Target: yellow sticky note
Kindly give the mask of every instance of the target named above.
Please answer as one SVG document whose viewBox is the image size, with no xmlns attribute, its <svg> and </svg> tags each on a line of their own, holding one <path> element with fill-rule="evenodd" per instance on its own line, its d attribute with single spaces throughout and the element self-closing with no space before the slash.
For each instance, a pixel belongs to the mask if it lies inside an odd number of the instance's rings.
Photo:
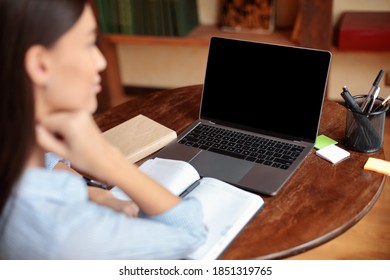
<svg viewBox="0 0 390 280">
<path fill-rule="evenodd" d="M 369 158 L 365 164 L 364 167 L 365 170 L 369 170 L 373 171 L 387 175 L 390 175 L 390 162 L 388 161 L 383 160 L 375 158 L 369 157 Z"/>
</svg>

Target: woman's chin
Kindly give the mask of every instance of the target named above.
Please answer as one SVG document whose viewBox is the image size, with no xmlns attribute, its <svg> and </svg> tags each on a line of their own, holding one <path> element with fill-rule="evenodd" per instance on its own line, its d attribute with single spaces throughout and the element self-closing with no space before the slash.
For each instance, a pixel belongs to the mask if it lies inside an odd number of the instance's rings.
<svg viewBox="0 0 390 280">
<path fill-rule="evenodd" d="M 90 106 L 88 108 L 88 112 L 92 114 L 96 112 L 98 105 L 97 99 L 94 99 L 93 102 L 91 102 Z"/>
</svg>

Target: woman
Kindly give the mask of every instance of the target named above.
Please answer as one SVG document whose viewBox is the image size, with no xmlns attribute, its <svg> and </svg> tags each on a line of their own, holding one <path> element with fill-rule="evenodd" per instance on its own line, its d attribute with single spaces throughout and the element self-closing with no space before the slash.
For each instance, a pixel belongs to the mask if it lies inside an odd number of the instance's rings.
<svg viewBox="0 0 390 280">
<path fill-rule="evenodd" d="M 106 66 L 106 61 L 95 45 L 96 37 L 96 22 L 90 4 L 85 0 L 0 0 L 0 129 L 1 133 L 0 142 L 0 259 L 181 259 L 204 242 L 206 234 L 200 203 L 193 199 L 181 199 L 173 195 L 156 182 L 142 173 L 135 165 L 131 165 L 120 152 L 104 140 L 91 115 L 97 108 L 96 94 L 100 91 L 100 73 Z M 137 206 L 115 199 L 108 191 L 87 187 L 80 175 L 64 170 L 50 170 L 59 161 L 53 154 L 70 162 L 77 171 L 121 188 Z"/>
</svg>

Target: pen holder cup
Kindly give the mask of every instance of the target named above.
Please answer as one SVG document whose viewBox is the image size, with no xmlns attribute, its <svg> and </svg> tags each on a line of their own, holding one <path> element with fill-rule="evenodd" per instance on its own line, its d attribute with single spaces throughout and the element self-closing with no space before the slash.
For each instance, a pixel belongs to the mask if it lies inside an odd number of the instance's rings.
<svg viewBox="0 0 390 280">
<path fill-rule="evenodd" d="M 383 144 L 384 129 L 386 116 L 386 113 L 389 108 L 387 104 L 383 106 L 380 104 L 385 100 L 379 96 L 375 101 L 375 102 L 370 113 L 352 111 L 351 108 L 347 108 L 346 119 L 346 126 L 344 143 L 347 148 L 354 151 L 369 153 L 377 151 L 382 148 Z M 352 96 L 360 108 L 367 97 L 367 95 Z"/>
</svg>

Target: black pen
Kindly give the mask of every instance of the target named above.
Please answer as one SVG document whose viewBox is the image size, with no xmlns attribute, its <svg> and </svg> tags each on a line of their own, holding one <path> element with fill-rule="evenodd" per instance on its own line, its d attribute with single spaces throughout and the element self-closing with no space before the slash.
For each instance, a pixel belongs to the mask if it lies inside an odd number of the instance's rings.
<svg viewBox="0 0 390 280">
<path fill-rule="evenodd" d="M 350 93 L 347 87 L 348 86 L 343 86 L 341 95 L 345 101 L 346 104 L 348 108 L 352 110 L 353 112 L 362 113 L 362 111 L 361 109 Z"/>
<path fill-rule="evenodd" d="M 374 94 L 375 94 L 379 86 L 380 81 L 384 73 L 385 72 L 381 69 L 378 74 L 372 85 L 371 89 L 370 90 L 365 101 L 361 106 L 362 111 L 364 112 L 366 108 L 370 101 L 373 101 Z"/>
<path fill-rule="evenodd" d="M 197 180 L 179 195 L 179 197 L 183 198 L 188 194 L 200 184 L 200 182 L 201 181 Z"/>
<path fill-rule="evenodd" d="M 84 176 L 83 177 L 84 180 L 88 186 L 96 187 L 107 190 L 107 184 L 101 182 L 93 179 L 88 178 Z"/>
</svg>

